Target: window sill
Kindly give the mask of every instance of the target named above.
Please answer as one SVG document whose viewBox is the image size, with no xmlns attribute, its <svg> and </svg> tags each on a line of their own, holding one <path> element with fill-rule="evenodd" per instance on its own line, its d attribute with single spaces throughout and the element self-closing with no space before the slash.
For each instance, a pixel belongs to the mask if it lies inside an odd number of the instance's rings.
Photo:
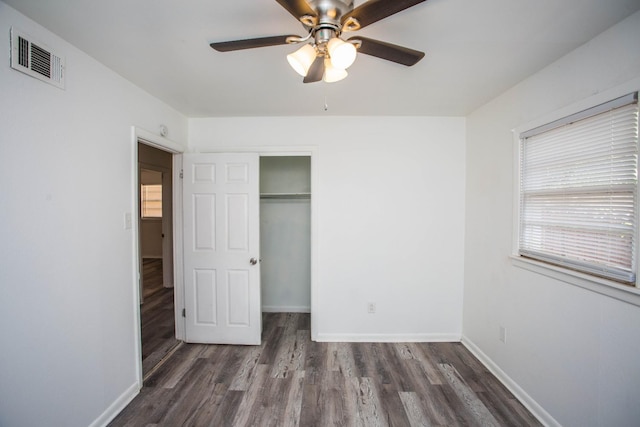
<svg viewBox="0 0 640 427">
<path fill-rule="evenodd" d="M 515 255 L 511 255 L 511 259 L 514 266 L 520 268 L 530 271 L 597 293 L 631 304 L 636 306 L 640 306 L 640 289 L 636 287 L 626 286 L 615 282 L 581 273 Z"/>
</svg>

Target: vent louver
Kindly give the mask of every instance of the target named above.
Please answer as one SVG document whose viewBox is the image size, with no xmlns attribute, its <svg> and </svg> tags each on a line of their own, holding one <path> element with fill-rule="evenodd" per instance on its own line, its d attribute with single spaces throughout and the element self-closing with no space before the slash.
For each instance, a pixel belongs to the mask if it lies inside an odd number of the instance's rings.
<svg viewBox="0 0 640 427">
<path fill-rule="evenodd" d="M 11 30 L 11 67 L 17 70 L 58 87 L 64 89 L 64 59 L 60 56 L 55 54 L 43 44 L 39 42 L 35 42 L 32 38 L 13 28 Z"/>
</svg>

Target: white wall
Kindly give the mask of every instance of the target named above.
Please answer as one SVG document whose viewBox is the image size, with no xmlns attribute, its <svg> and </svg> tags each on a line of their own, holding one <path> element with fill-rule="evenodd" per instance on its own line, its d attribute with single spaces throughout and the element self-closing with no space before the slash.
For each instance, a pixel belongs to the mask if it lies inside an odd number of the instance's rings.
<svg viewBox="0 0 640 427">
<path fill-rule="evenodd" d="M 592 96 L 622 86 L 640 89 L 640 12 L 627 19 L 472 113 L 467 119 L 465 275 L 464 304 L 464 339 L 500 371 L 522 389 L 530 404 L 543 406 L 541 413 L 551 423 L 557 422 L 565 426 L 637 426 L 640 420 L 640 308 L 599 294 L 514 267 L 509 258 L 512 248 L 514 141 L 510 130 Z M 507 344 L 499 341 L 499 326 L 507 328 Z"/>
<path fill-rule="evenodd" d="M 312 188 L 317 242 L 313 268 L 317 279 L 312 291 L 312 306 L 314 326 L 319 340 L 459 339 L 461 335 L 464 225 L 465 123 L 463 118 L 333 117 L 309 117 L 305 118 L 227 118 L 193 119 L 189 120 L 189 150 L 203 152 L 225 148 L 270 147 L 315 146 L 318 154 L 312 162 L 318 185 Z M 376 302 L 378 312 L 373 315 L 367 313 L 367 302 Z"/>
<path fill-rule="evenodd" d="M 260 201 L 260 214 L 261 302 L 263 312 L 310 312 L 311 266 L 310 250 L 311 244 L 311 220 L 310 201 L 298 199 L 265 199 Z"/>
<path fill-rule="evenodd" d="M 137 343 L 134 338 L 135 295 L 133 253 L 133 230 L 124 230 L 124 212 L 134 212 L 131 125 L 155 132 L 161 123 L 167 124 L 173 140 L 186 141 L 186 119 L 175 111 L 136 87 L 6 5 L 0 1 L 0 165 L 0 363 L 0 426 L 86 426 L 99 419 L 111 405 L 135 392 L 138 378 L 134 368 Z M 66 91 L 9 69 L 9 28 L 14 25 L 66 57 Z"/>
</svg>

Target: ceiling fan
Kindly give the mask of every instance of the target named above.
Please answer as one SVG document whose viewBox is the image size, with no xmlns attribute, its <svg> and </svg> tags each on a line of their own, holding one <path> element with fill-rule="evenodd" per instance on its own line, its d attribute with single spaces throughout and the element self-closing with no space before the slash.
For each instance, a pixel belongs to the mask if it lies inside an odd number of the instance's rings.
<svg viewBox="0 0 640 427">
<path fill-rule="evenodd" d="M 332 82 L 341 80 L 347 76 L 347 69 L 355 60 L 358 52 L 408 66 L 414 65 L 425 56 L 423 52 L 381 41 L 359 36 L 355 36 L 345 40 L 340 37 L 342 33 L 356 31 L 387 17 L 427 0 L 369 0 L 354 9 L 354 0 L 275 0 L 292 15 L 301 22 L 307 32 L 307 36 L 285 35 L 210 43 L 211 47 L 220 52 L 224 52 L 287 44 L 304 44 L 296 51 L 286 57 L 294 70 L 304 77 L 303 82 L 310 83 L 319 81 Z"/>
</svg>

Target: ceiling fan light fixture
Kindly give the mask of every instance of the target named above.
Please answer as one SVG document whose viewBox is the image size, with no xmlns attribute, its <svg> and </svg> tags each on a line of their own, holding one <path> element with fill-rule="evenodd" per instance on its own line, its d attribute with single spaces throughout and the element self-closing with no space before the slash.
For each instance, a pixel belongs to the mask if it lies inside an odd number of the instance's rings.
<svg viewBox="0 0 640 427">
<path fill-rule="evenodd" d="M 310 44 L 304 44 L 301 48 L 291 54 L 287 55 L 287 59 L 292 68 L 299 74 L 304 77 L 308 72 L 311 65 L 315 59 L 317 54 L 315 48 Z"/>
<path fill-rule="evenodd" d="M 325 68 L 323 77 L 323 81 L 327 83 L 331 83 L 336 82 L 342 80 L 348 76 L 348 72 L 344 69 L 335 67 L 329 59 L 325 59 Z"/>
<path fill-rule="evenodd" d="M 345 70 L 352 65 L 355 61 L 357 53 L 356 47 L 352 43 L 346 42 L 336 37 L 330 40 L 327 45 L 327 49 L 333 66 Z"/>
</svg>

